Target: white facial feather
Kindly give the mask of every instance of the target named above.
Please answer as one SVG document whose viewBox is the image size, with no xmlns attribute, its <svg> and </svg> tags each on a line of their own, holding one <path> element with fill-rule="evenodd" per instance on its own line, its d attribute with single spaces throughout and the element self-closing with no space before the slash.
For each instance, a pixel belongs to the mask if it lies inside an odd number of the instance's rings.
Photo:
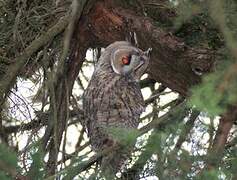
<svg viewBox="0 0 237 180">
<path fill-rule="evenodd" d="M 114 59 L 116 59 L 116 53 L 121 50 L 118 50 L 120 49 L 116 50 L 113 54 L 112 60 L 111 61 L 111 65 L 113 69 L 114 72 L 121 75 L 121 74 L 116 68 L 114 63 Z"/>
</svg>

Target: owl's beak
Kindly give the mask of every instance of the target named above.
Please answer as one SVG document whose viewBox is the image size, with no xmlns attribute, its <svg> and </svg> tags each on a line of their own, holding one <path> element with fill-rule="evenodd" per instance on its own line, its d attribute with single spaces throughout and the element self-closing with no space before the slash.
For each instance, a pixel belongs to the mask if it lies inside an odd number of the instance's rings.
<svg viewBox="0 0 237 180">
<path fill-rule="evenodd" d="M 153 48 L 148 48 L 148 50 L 144 52 L 142 52 L 138 58 L 139 58 L 139 63 L 134 69 L 134 71 L 137 71 L 142 65 L 147 64 L 148 59 L 149 60 L 152 49 Z"/>
<path fill-rule="evenodd" d="M 144 55 L 148 57 L 150 57 L 152 49 L 153 48 L 148 48 L 148 50 L 144 52 Z"/>
<path fill-rule="evenodd" d="M 140 59 L 141 57 L 140 62 L 134 70 L 136 71 L 138 69 L 145 63 L 145 61 L 141 56 Z"/>
</svg>

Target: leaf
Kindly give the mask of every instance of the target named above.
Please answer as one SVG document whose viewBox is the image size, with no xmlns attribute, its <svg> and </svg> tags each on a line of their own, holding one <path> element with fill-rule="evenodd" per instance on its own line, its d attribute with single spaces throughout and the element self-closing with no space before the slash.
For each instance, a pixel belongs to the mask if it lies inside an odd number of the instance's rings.
<svg viewBox="0 0 237 180">
<path fill-rule="evenodd" d="M 125 128 L 121 128 L 115 127 L 117 128 L 112 127 L 114 128 L 108 128 L 107 130 L 110 135 L 115 139 L 118 140 L 121 144 L 126 145 L 133 144 L 135 141 L 139 133 L 140 132 L 136 129 Z"/>
</svg>

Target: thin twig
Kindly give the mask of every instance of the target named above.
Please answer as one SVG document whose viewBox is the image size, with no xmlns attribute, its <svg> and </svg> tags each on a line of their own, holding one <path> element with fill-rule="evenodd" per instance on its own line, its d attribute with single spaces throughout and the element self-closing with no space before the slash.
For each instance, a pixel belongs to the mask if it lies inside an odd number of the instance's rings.
<svg viewBox="0 0 237 180">
<path fill-rule="evenodd" d="M 68 16 L 65 16 L 59 20 L 56 24 L 45 33 L 40 36 L 40 37 L 36 39 L 23 51 L 21 55 L 15 58 L 14 61 L 15 63 L 9 66 L 8 69 L 0 81 L 0 104 L 4 103 L 4 101 L 9 91 L 15 82 L 18 74 L 23 67 L 28 61 L 31 56 L 42 47 L 45 45 L 53 38 L 63 31 L 66 27 L 68 23 Z"/>
</svg>

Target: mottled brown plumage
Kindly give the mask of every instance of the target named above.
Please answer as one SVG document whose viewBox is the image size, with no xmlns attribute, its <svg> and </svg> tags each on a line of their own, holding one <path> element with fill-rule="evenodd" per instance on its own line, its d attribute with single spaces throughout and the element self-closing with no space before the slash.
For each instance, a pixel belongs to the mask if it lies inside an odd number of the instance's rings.
<svg viewBox="0 0 237 180">
<path fill-rule="evenodd" d="M 98 62 L 90 82 L 84 94 L 83 104 L 86 120 L 84 125 L 85 125 L 93 150 L 98 152 L 109 146 L 113 146 L 118 143 L 108 132 L 107 130 L 111 128 L 137 128 L 140 114 L 144 111 L 144 102 L 138 83 L 138 81 L 147 68 L 149 59 L 147 52 L 144 52 L 137 48 L 132 46 L 130 43 L 124 41 L 120 41 L 112 44 L 105 49 Z M 112 166 L 114 173 L 119 169 L 124 160 L 122 157 L 117 154 L 116 158 L 112 158 L 105 160 Z"/>
</svg>

